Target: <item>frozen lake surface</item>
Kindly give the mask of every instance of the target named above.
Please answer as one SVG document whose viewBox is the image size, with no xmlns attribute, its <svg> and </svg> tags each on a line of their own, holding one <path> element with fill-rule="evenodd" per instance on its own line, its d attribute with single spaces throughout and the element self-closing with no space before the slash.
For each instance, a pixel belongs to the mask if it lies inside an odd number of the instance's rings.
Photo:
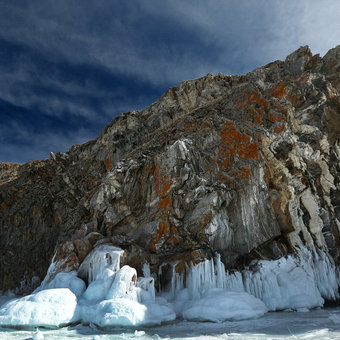
<svg viewBox="0 0 340 340">
<path fill-rule="evenodd" d="M 95 327 L 79 325 L 55 330 L 40 329 L 44 335 L 44 339 L 100 339 L 104 340 L 123 339 L 199 339 L 203 340 L 214 339 L 233 339 L 237 340 L 248 339 L 306 339 L 310 340 L 317 339 L 340 339 L 340 308 L 323 309 L 315 310 L 306 313 L 290 312 L 271 312 L 259 319 L 240 321 L 218 323 L 206 322 L 191 322 L 180 320 L 160 326 L 154 327 L 123 328 L 99 329 Z M 0 327 L 0 339 L 32 339 L 35 331 L 6 329 Z"/>
</svg>

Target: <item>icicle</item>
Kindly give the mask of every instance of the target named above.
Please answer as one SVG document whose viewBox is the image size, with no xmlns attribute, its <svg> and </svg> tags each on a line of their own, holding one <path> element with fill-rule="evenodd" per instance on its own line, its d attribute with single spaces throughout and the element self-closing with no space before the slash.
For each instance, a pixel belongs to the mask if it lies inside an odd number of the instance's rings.
<svg viewBox="0 0 340 340">
<path fill-rule="evenodd" d="M 176 272 L 176 268 L 177 262 L 173 264 L 172 265 L 172 270 L 171 289 L 171 294 L 172 298 L 174 298 L 177 292 L 184 288 L 183 281 L 183 275 L 180 275 L 182 274 Z"/>
<path fill-rule="evenodd" d="M 158 279 L 159 277 L 158 284 L 158 291 L 161 292 L 162 292 L 163 288 L 161 285 L 161 281 L 160 279 L 162 275 L 162 269 L 166 264 L 167 263 L 163 263 L 159 266 L 158 271 Z"/>
<path fill-rule="evenodd" d="M 151 275 L 150 264 L 148 263 L 144 263 L 143 266 L 142 270 L 143 272 L 143 276 L 146 278 L 151 277 Z"/>
<path fill-rule="evenodd" d="M 54 261 L 54 260 L 56 256 L 56 251 L 52 259 L 46 275 L 44 279 L 41 283 L 40 286 L 33 292 L 38 292 L 41 290 L 45 289 L 45 288 L 55 275 L 57 271 L 57 267 L 55 262 Z"/>
<path fill-rule="evenodd" d="M 226 276 L 225 267 L 221 260 L 221 258 L 219 254 L 217 254 L 216 259 L 216 266 L 215 264 L 216 271 L 216 287 L 219 288 L 226 288 Z"/>
<path fill-rule="evenodd" d="M 229 291 L 236 291 L 240 292 L 244 291 L 244 286 L 242 276 L 243 275 L 239 272 L 229 273 L 227 270 L 225 278 L 225 289 Z"/>
<path fill-rule="evenodd" d="M 196 265 L 192 265 L 187 271 L 186 280 L 186 287 L 190 290 L 191 298 L 195 299 L 200 298 L 205 291 L 212 288 L 226 288 L 226 276 L 224 264 L 221 261 L 220 255 L 218 254 L 216 255 L 216 264 L 213 259 L 202 262 Z"/>
<path fill-rule="evenodd" d="M 149 263 L 144 263 L 142 270 L 143 272 L 144 277 L 139 277 L 136 283 L 136 287 L 140 288 L 140 293 L 139 300 L 140 302 L 149 301 L 155 301 L 155 292 L 154 279 L 151 275 L 151 272 Z"/>
<path fill-rule="evenodd" d="M 155 301 L 155 295 L 154 278 L 152 277 L 139 277 L 136 283 L 136 287 L 141 288 L 140 297 L 138 300 L 141 302 L 150 301 Z"/>
</svg>

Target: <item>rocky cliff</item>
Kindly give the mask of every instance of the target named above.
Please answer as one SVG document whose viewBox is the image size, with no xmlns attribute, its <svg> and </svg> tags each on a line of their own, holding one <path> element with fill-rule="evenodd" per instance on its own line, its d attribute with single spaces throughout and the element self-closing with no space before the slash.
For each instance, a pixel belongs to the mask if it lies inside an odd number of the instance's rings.
<svg viewBox="0 0 340 340">
<path fill-rule="evenodd" d="M 0 290 L 15 289 L 21 293 L 31 291 L 44 277 L 52 258 L 60 270 L 77 270 L 88 253 L 100 244 L 111 243 L 125 250 L 124 262 L 136 268 L 140 272 L 144 263 L 150 263 L 152 273 L 158 273 L 158 282 L 164 285 L 170 280 L 173 263 L 177 272 L 182 272 L 191 263 L 197 263 L 217 252 L 228 269 L 240 269 L 254 259 L 275 259 L 298 252 L 305 247 L 311 250 L 321 249 L 339 264 L 340 235 L 340 45 L 327 53 L 323 58 L 312 54 L 308 47 L 302 47 L 287 57 L 285 61 L 276 61 L 242 76 L 208 75 L 197 80 L 187 81 L 169 90 L 155 103 L 143 111 L 122 114 L 106 127 L 97 139 L 82 145 L 75 145 L 66 153 L 51 154 L 51 158 L 24 164 L 0 164 Z"/>
</svg>

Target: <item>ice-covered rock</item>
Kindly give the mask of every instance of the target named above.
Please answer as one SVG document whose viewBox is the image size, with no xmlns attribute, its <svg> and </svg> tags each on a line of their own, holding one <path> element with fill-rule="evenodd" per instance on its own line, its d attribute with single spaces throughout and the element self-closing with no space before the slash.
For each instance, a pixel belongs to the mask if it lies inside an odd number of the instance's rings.
<svg viewBox="0 0 340 340">
<path fill-rule="evenodd" d="M 136 287 L 140 288 L 138 291 L 139 296 L 139 300 L 143 302 L 146 301 L 154 301 L 155 299 L 155 293 L 154 278 L 152 277 L 139 277 L 136 283 Z"/>
<path fill-rule="evenodd" d="M 95 280 L 91 282 L 79 304 L 82 322 L 92 322 L 102 327 L 115 326 L 130 326 L 154 324 L 159 324 L 165 321 L 171 321 L 175 319 L 176 315 L 171 306 L 166 300 L 159 298 L 155 299 L 154 290 L 154 282 L 153 278 L 142 278 L 137 281 L 137 274 L 135 269 L 126 265 L 121 268 L 111 276 L 105 279 L 102 275 Z"/>
<path fill-rule="evenodd" d="M 76 296 L 68 288 L 58 288 L 54 289 L 48 289 L 17 299 L 11 301 L 1 307 L 0 312 L 0 325 L 5 326 L 22 326 L 35 327 L 39 326 L 48 327 L 59 327 L 73 322 L 78 321 L 78 317 Z"/>
<path fill-rule="evenodd" d="M 141 304 L 137 301 L 126 298 L 117 299 L 105 300 L 93 305 L 81 305 L 81 317 L 83 322 L 91 322 L 101 327 L 114 326 L 134 326 L 138 325 L 143 324 L 146 316 L 147 308 L 145 305 Z"/>
<path fill-rule="evenodd" d="M 229 321 L 241 320 L 258 318 L 264 315 L 268 310 L 265 304 L 260 300 L 245 292 L 232 292 L 217 288 L 209 289 L 203 294 L 202 298 L 187 302 L 184 306 L 182 313 L 184 319 L 198 321 L 208 321 L 219 322 L 228 320 Z"/>
<path fill-rule="evenodd" d="M 324 306 L 324 298 L 330 299 L 334 299 L 338 297 L 338 274 L 335 266 L 324 253 L 320 251 L 319 254 L 313 254 L 306 249 L 302 249 L 299 256 L 289 256 L 273 261 L 260 261 L 256 263 L 256 269 L 242 271 L 244 290 L 264 301 L 267 306 L 270 310 L 277 310 L 292 309 L 299 310 Z"/>
<path fill-rule="evenodd" d="M 120 258 L 124 252 L 122 249 L 109 244 L 104 244 L 97 247 L 89 254 L 87 256 L 80 266 L 77 274 L 81 277 L 87 278 L 89 284 L 97 279 L 105 278 L 111 275 L 107 273 L 107 269 L 114 273 L 120 268 Z"/>
<path fill-rule="evenodd" d="M 163 300 L 158 300 L 145 304 L 126 298 L 116 298 L 114 299 L 104 300 L 97 304 L 93 305 L 81 305 L 81 316 L 83 322 L 92 322 L 101 327 L 120 326 L 128 326 L 151 325 L 159 324 L 162 322 L 171 321 L 175 320 L 176 315 L 170 304 Z"/>
<path fill-rule="evenodd" d="M 113 282 L 106 295 L 106 299 L 128 298 L 132 300 L 137 301 L 138 300 L 136 288 L 137 274 L 136 270 L 128 265 L 124 266 L 115 274 Z"/>
<path fill-rule="evenodd" d="M 291 309 L 300 311 L 323 306 L 325 299 L 338 299 L 339 273 L 334 263 L 322 250 L 314 254 L 304 247 L 298 255 L 283 257 L 277 260 L 268 261 L 264 260 L 253 262 L 250 267 L 240 272 L 227 273 L 219 255 L 214 259 L 204 261 L 187 269 L 180 281 L 187 283 L 176 291 L 174 305 L 177 312 L 186 307 L 185 303 L 192 300 L 197 301 L 204 296 L 209 289 L 220 288 L 230 292 L 245 292 L 263 301 L 270 311 Z M 173 285 L 177 283 L 172 280 Z"/>
<path fill-rule="evenodd" d="M 61 272 L 59 273 L 52 279 L 47 283 L 37 288 L 34 292 L 36 292 L 47 289 L 60 288 L 67 288 L 69 289 L 78 297 L 82 296 L 86 288 L 86 285 L 84 281 L 77 276 L 77 272 L 73 271 L 71 272 L 66 272 L 68 273 Z"/>
</svg>

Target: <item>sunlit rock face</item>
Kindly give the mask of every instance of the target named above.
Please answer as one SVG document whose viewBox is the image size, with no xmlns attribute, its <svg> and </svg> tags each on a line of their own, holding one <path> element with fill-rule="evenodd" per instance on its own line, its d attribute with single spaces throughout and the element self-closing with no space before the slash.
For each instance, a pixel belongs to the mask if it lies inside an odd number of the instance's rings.
<svg viewBox="0 0 340 340">
<path fill-rule="evenodd" d="M 0 164 L 0 290 L 17 288 L 18 292 L 29 292 L 43 279 L 54 253 L 55 273 L 77 270 L 91 250 L 103 244 L 111 244 L 126 250 L 121 264 L 132 266 L 140 275 L 144 263 L 150 263 L 151 273 L 157 274 L 156 287 L 165 286 L 170 282 L 173 271 L 180 274 L 190 262 L 198 263 L 218 252 L 227 268 L 240 270 L 253 259 L 268 260 L 299 252 L 303 247 L 313 252 L 320 249 L 330 256 L 331 261 L 339 262 L 340 197 L 340 51 L 340 45 L 323 56 L 313 55 L 308 47 L 302 47 L 287 57 L 285 61 L 276 61 L 242 76 L 208 75 L 199 79 L 185 82 L 169 90 L 155 103 L 143 111 L 123 114 L 106 127 L 98 138 L 85 144 L 73 146 L 68 153 L 51 155 L 50 159 L 19 165 Z"/>
</svg>

